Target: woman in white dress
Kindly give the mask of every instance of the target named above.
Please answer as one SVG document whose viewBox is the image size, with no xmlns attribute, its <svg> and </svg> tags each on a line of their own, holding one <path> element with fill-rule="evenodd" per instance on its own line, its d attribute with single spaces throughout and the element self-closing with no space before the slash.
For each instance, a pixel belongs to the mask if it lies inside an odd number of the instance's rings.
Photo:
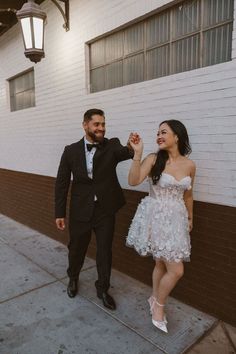
<svg viewBox="0 0 236 354">
<path fill-rule="evenodd" d="M 138 207 L 131 224 L 127 238 L 127 245 L 134 248 L 141 255 L 152 255 L 156 263 L 152 274 L 153 292 L 148 300 L 152 317 L 152 323 L 159 329 L 167 333 L 167 322 L 164 310 L 165 303 L 169 294 L 183 274 L 184 270 L 183 261 L 189 261 L 191 247 L 189 233 L 192 229 L 193 223 L 193 201 L 192 190 L 195 173 L 195 164 L 187 157 L 191 152 L 187 130 L 181 122 L 176 120 L 167 120 L 160 124 L 157 136 L 158 152 L 149 154 L 142 162 L 143 143 L 138 134 L 132 136 L 130 143 L 134 151 L 134 155 L 128 178 L 130 185 L 135 186 L 141 183 L 148 177 L 150 189 L 149 195 L 142 200 Z"/>
</svg>

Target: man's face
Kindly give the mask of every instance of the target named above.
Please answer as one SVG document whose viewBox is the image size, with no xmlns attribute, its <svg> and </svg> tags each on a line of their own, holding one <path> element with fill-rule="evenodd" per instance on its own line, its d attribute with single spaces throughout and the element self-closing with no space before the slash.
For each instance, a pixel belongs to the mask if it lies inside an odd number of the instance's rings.
<svg viewBox="0 0 236 354">
<path fill-rule="evenodd" d="M 98 115 L 99 114 L 94 114 L 89 122 L 83 122 L 83 127 L 85 131 L 87 140 L 88 140 L 93 143 L 94 142 L 100 142 L 100 144 L 103 140 L 105 135 L 105 120 L 104 116 Z"/>
</svg>

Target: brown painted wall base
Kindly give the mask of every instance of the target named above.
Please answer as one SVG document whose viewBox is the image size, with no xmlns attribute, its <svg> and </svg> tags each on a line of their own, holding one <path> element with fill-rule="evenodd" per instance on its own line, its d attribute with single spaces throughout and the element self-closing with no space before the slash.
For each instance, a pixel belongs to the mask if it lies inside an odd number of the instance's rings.
<svg viewBox="0 0 236 354">
<path fill-rule="evenodd" d="M 182 301 L 211 314 L 225 321 L 235 325 L 236 302 L 235 273 L 236 267 L 235 263 L 236 239 L 236 208 L 200 202 L 194 202 L 194 230 L 192 234 L 192 253 L 191 262 L 185 264 L 185 274 L 171 294 Z M 32 174 L 0 169 L 0 213 L 4 214 L 65 244 L 68 239 L 68 232 L 61 233 L 56 230 L 54 223 L 54 178 Z M 145 193 L 125 190 L 127 205 L 117 214 L 113 253 L 113 267 L 133 277 L 151 285 L 151 275 L 154 263 L 151 257 L 141 257 L 132 249 L 125 247 L 125 239 L 130 223 L 140 199 L 146 195 Z M 95 243 L 93 238 L 88 255 L 95 257 Z"/>
</svg>

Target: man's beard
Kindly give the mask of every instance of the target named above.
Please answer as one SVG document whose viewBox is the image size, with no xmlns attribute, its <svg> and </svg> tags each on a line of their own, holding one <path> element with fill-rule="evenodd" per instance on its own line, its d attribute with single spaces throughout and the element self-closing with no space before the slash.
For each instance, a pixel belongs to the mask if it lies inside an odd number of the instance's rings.
<svg viewBox="0 0 236 354">
<path fill-rule="evenodd" d="M 96 134 L 90 131 L 88 131 L 87 134 L 94 142 L 102 143 L 104 139 L 104 135 L 98 136 L 100 137 L 96 136 Z"/>
</svg>

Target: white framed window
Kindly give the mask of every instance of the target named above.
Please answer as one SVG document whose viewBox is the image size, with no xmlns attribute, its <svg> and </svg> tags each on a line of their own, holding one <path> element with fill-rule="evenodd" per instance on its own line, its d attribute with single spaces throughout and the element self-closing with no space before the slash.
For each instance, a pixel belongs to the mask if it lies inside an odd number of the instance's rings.
<svg viewBox="0 0 236 354">
<path fill-rule="evenodd" d="M 203 67 L 224 62 L 231 60 L 233 23 L 234 0 L 186 0 L 168 9 L 158 13 L 116 32 L 94 41 L 89 44 L 90 69 L 90 91 L 95 92 L 126 85 Z"/>
<path fill-rule="evenodd" d="M 34 69 L 32 68 L 19 74 L 9 79 L 8 80 L 9 84 L 10 102 L 10 107 L 11 111 L 15 111 L 32 107 L 36 106 L 35 105 L 35 92 L 34 73 Z"/>
</svg>

